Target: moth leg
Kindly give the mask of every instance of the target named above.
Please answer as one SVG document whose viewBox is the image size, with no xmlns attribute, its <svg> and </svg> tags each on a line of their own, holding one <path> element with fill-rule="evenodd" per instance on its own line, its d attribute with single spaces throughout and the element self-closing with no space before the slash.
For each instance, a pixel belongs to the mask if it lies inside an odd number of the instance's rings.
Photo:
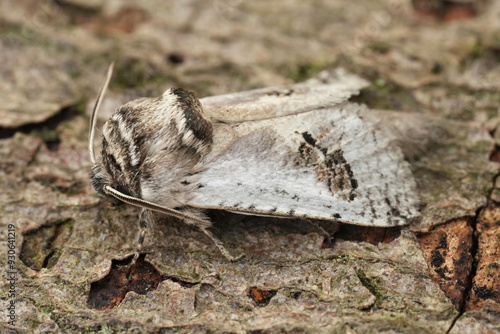
<svg viewBox="0 0 500 334">
<path fill-rule="evenodd" d="M 148 225 L 149 220 L 148 220 L 150 216 L 148 210 L 143 209 L 141 212 L 139 222 L 140 229 L 139 236 L 136 247 L 136 250 L 132 259 L 131 262 L 125 265 L 119 267 L 123 267 L 127 268 L 133 266 L 136 262 L 139 257 L 143 247 L 144 240 L 148 230 Z"/>
<path fill-rule="evenodd" d="M 327 231 L 323 228 L 318 220 L 310 219 L 306 219 L 307 222 L 317 228 L 321 233 L 325 239 L 326 243 L 326 244 L 331 245 L 333 241 L 333 235 L 332 235 Z M 338 229 L 339 224 L 335 222 L 332 223 L 336 224 L 334 234 Z"/>
<path fill-rule="evenodd" d="M 242 258 L 245 254 L 241 254 L 235 257 L 230 254 L 228 250 L 224 247 L 222 242 L 213 235 L 208 229 L 212 224 L 209 220 L 200 210 L 196 210 L 191 208 L 185 208 L 183 211 L 197 217 L 204 222 L 198 221 L 193 221 L 188 219 L 184 220 L 187 224 L 196 226 L 210 238 L 220 251 L 228 260 L 232 261 L 236 261 Z"/>
<path fill-rule="evenodd" d="M 219 249 L 224 256 L 229 260 L 234 262 L 242 258 L 244 255 L 243 253 L 235 257 L 231 255 L 223 245 L 221 241 L 216 238 L 210 231 L 208 231 L 206 227 L 200 227 L 201 231 L 203 231 L 214 243 Z"/>
</svg>

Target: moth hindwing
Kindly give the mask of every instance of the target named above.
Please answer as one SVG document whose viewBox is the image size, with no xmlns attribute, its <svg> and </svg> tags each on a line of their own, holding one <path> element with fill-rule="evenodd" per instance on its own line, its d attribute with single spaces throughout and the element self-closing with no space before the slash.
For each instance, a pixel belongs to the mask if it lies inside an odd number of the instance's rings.
<svg viewBox="0 0 500 334">
<path fill-rule="evenodd" d="M 103 127 L 103 142 L 100 161 L 94 157 L 92 140 L 96 113 L 106 87 L 106 83 L 98 98 L 92 119 L 89 148 L 92 160 L 91 181 L 96 192 L 105 197 L 141 207 L 139 246 L 134 261 L 140 251 L 147 227 L 155 219 L 152 210 L 182 219 L 187 223 L 196 225 L 208 235 L 227 258 L 235 259 L 209 231 L 210 222 L 202 212 L 206 209 L 218 209 L 247 214 L 316 219 L 369 226 L 390 226 L 403 225 L 418 216 L 414 179 L 399 147 L 365 106 L 347 102 L 347 99 L 366 84 L 362 79 L 337 71 L 329 80 L 313 81 L 284 88 L 270 88 L 203 99 L 199 101 L 192 92 L 178 88 L 169 89 L 159 97 L 137 99 L 118 108 Z"/>
</svg>

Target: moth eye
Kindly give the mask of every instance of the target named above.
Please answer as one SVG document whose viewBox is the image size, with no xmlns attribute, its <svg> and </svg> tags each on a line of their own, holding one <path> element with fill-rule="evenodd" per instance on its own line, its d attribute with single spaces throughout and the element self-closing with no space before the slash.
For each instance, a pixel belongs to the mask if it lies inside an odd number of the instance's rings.
<svg viewBox="0 0 500 334">
<path fill-rule="evenodd" d="M 94 165 L 91 170 L 90 175 L 91 184 L 94 189 L 100 196 L 104 196 L 105 195 L 103 189 L 107 182 L 105 177 L 102 172 L 102 168 L 98 165 Z"/>
<path fill-rule="evenodd" d="M 105 193 L 105 196 L 107 200 L 111 207 L 118 207 L 126 203 L 122 201 L 111 195 L 107 193 Z M 122 194 L 129 195 L 129 191 L 127 191 L 125 187 L 121 186 L 122 185 L 111 184 L 110 187 L 122 193 Z"/>
</svg>

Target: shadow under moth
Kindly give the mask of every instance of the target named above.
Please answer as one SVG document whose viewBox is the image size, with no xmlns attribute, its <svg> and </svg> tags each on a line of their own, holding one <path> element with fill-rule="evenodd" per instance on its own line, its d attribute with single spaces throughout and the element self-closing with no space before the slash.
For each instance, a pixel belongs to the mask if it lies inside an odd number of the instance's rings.
<svg viewBox="0 0 500 334">
<path fill-rule="evenodd" d="M 215 244 L 228 259 L 236 260 L 208 230 L 212 224 L 203 212 L 208 208 L 245 214 L 329 221 L 376 227 L 387 227 L 407 224 L 419 215 L 414 179 L 400 149 L 391 135 L 380 126 L 381 121 L 363 105 L 346 101 L 367 84 L 363 79 L 340 70 L 324 72 L 316 79 L 282 88 L 269 88 L 205 98 L 199 101 L 191 91 L 172 87 L 158 97 L 137 99 L 120 106 L 103 126 L 102 152 L 99 160 L 95 157 L 94 143 L 96 116 L 112 74 L 112 65 L 97 99 L 91 118 L 89 148 L 92 164 L 90 176 L 92 186 L 98 194 L 115 202 L 124 202 L 142 208 L 138 246 L 132 264 L 138 258 L 148 227 L 154 222 L 153 211 L 173 216 L 198 227 L 213 240 Z"/>
</svg>

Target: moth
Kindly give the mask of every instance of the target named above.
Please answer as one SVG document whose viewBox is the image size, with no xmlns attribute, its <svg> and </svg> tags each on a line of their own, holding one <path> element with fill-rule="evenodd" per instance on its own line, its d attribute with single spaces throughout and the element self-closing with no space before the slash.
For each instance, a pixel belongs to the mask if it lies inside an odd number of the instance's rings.
<svg viewBox="0 0 500 334">
<path fill-rule="evenodd" d="M 112 64 L 95 104 L 90 123 L 89 148 L 92 165 L 90 176 L 92 186 L 98 194 L 114 202 L 122 202 L 142 208 L 139 223 L 141 228 L 136 252 L 132 263 L 138 258 L 147 231 L 154 219 L 153 211 L 178 218 L 201 229 L 229 260 L 236 260 L 209 230 L 211 223 L 203 211 L 209 209 L 225 210 L 242 214 L 319 220 L 378 227 L 405 225 L 419 215 L 414 179 L 399 147 L 368 107 L 347 101 L 351 95 L 357 94 L 366 83 L 362 78 L 340 71 L 324 74 L 322 78 L 282 88 L 269 88 L 199 99 L 191 91 L 172 87 L 158 97 L 137 99 L 120 106 L 103 126 L 102 149 L 100 159 L 95 158 L 94 142 L 97 114 L 112 74 Z"/>
</svg>

